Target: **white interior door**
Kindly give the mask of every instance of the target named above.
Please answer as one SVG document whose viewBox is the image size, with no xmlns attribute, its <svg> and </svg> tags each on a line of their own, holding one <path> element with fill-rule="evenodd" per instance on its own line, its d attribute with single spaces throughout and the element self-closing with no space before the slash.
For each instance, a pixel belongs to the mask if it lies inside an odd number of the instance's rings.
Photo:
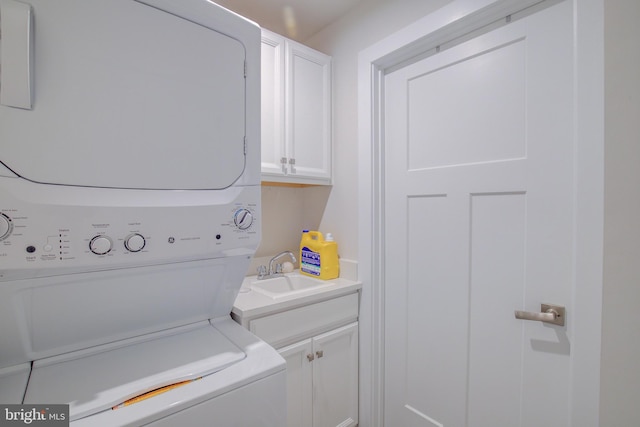
<svg viewBox="0 0 640 427">
<path fill-rule="evenodd" d="M 540 312 L 541 302 L 567 306 L 567 322 L 571 322 L 571 297 L 574 284 L 574 218 L 575 212 L 573 82 L 573 27 L 571 2 L 562 2 L 390 73 L 385 79 L 385 426 L 569 426 L 571 336 L 566 327 L 515 319 L 514 310 Z"/>
</svg>

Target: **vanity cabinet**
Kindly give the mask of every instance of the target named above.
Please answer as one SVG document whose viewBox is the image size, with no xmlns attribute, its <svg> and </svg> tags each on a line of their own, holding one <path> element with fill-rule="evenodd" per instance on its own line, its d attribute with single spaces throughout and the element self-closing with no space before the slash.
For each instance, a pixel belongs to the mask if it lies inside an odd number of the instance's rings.
<svg viewBox="0 0 640 427">
<path fill-rule="evenodd" d="M 304 340 L 278 350 L 287 363 L 287 381 L 288 427 L 351 426 L 357 425 L 357 408 L 358 324 L 356 322 L 309 339 Z"/>
<path fill-rule="evenodd" d="M 305 184 L 331 184 L 331 57 L 279 35 L 262 29 L 261 94 L 262 124 L 261 132 L 262 150 L 262 180 L 267 181 Z"/>
<path fill-rule="evenodd" d="M 350 294 L 249 320 L 248 327 L 253 333 L 276 348 L 287 362 L 287 389 L 288 427 L 351 427 L 358 425 L 358 309 L 359 293 L 355 292 Z"/>
</svg>

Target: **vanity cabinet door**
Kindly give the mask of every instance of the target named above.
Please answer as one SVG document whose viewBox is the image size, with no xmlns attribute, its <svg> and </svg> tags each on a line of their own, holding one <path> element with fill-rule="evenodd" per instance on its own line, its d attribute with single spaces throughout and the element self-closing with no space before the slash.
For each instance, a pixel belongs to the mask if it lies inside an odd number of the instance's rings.
<svg viewBox="0 0 640 427">
<path fill-rule="evenodd" d="M 313 348 L 315 359 L 313 365 L 313 427 L 345 427 L 356 426 L 358 422 L 358 322 L 339 328 L 313 338 Z"/>
<path fill-rule="evenodd" d="M 286 362 L 287 368 L 287 427 L 312 427 L 312 367 L 314 358 L 311 338 L 280 349 L 279 352 Z"/>
</svg>

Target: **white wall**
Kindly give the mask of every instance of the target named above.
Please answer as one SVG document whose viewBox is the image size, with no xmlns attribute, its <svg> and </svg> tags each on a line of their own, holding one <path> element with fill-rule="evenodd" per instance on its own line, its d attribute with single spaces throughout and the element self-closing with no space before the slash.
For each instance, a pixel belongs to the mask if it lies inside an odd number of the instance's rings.
<svg viewBox="0 0 640 427">
<path fill-rule="evenodd" d="M 364 0 L 359 6 L 334 24 L 326 28 L 305 43 L 333 56 L 333 101 L 334 185 L 327 202 L 320 226 L 320 230 L 332 230 L 339 244 L 339 249 L 341 257 L 358 260 L 358 249 L 359 175 L 357 169 L 359 163 L 358 150 L 358 80 L 359 52 L 365 49 L 450 2 L 449 0 Z M 373 340 L 371 312 L 371 283 L 364 283 L 361 302 L 360 345 L 360 426 L 371 426 L 377 411 L 375 407 L 376 385 L 372 376 L 374 368 Z"/>
<path fill-rule="evenodd" d="M 364 0 L 341 19 L 305 41 L 307 45 L 333 56 L 333 140 L 334 184 L 329 196 L 319 230 L 332 232 L 338 243 L 341 257 L 358 260 L 358 246 L 357 224 L 358 200 L 357 169 L 358 161 L 357 140 L 357 80 L 358 52 L 446 4 L 452 0 Z M 317 190 L 307 189 L 304 196 L 309 200 L 315 200 Z"/>
<path fill-rule="evenodd" d="M 601 383 L 601 414 L 600 425 L 608 427 L 640 426 L 640 195 L 640 47 L 640 2 L 636 0 L 606 0 L 605 5 L 605 242 Z"/>
<path fill-rule="evenodd" d="M 286 250 L 292 251 L 297 256 L 302 229 L 318 230 L 331 189 L 327 186 L 300 188 L 302 187 L 293 187 L 262 185 L 262 241 L 247 273 L 249 275 L 255 274 L 257 266 L 266 264 L 272 256 Z"/>
<path fill-rule="evenodd" d="M 357 174 L 358 155 L 357 150 L 357 60 L 359 51 L 371 45 L 446 4 L 452 0 L 363 0 L 359 5 L 343 17 L 302 43 L 332 56 L 333 142 L 333 166 L 334 186 L 306 187 L 302 188 L 263 186 L 262 202 L 263 214 L 263 228 L 262 241 L 248 274 L 254 274 L 256 266 L 264 263 L 273 255 L 284 250 L 297 251 L 302 228 L 332 232 L 338 244 L 340 258 L 358 260 L 357 213 L 358 209 Z"/>
</svg>

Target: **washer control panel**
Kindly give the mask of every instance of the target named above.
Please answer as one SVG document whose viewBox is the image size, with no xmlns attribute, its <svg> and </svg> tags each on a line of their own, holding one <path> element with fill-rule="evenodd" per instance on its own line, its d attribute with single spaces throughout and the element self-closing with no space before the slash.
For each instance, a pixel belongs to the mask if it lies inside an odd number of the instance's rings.
<svg viewBox="0 0 640 427">
<path fill-rule="evenodd" d="M 260 187 L 246 187 L 219 191 L 230 193 L 222 196 L 211 194 L 212 200 L 207 200 L 208 192 L 172 193 L 167 196 L 179 196 L 175 204 L 164 205 L 161 197 L 154 192 L 153 199 L 127 205 L 116 199 L 110 206 L 107 196 L 103 205 L 79 205 L 83 198 L 78 196 L 78 205 L 38 203 L 28 203 L 17 198 L 3 197 L 0 202 L 0 281 L 51 274 L 62 274 L 72 271 L 91 271 L 96 269 L 210 258 L 245 253 L 252 255 L 260 241 Z M 104 192 L 109 195 L 118 190 Z"/>
</svg>

